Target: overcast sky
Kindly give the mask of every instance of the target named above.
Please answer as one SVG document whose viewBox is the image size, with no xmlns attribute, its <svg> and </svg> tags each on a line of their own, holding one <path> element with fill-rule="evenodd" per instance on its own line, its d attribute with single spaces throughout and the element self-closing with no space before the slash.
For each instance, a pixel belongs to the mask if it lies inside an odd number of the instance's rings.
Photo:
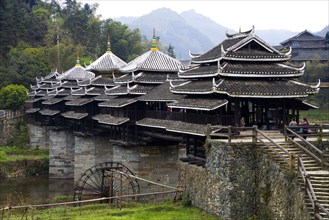
<svg viewBox="0 0 329 220">
<path fill-rule="evenodd" d="M 101 15 L 103 19 L 110 18 L 114 18 L 122 16 L 139 16 L 147 14 L 156 9 L 164 7 L 169 8 L 179 13 L 192 9 L 201 14 L 226 27 L 237 31 L 241 26 L 241 30 L 249 30 L 254 25 L 256 29 L 283 29 L 300 32 L 306 29 L 313 32 L 319 31 L 329 24 L 329 0 L 323 0 L 319 1 L 313 0 L 291 1 L 277 0 L 273 1 L 265 0 L 251 1 L 247 0 L 239 1 L 235 0 L 227 1 L 222 0 L 204 1 L 201 0 L 187 1 L 182 0 L 178 1 L 171 0 L 163 1 L 158 0 L 138 1 L 134 1 L 98 0 L 78 0 L 79 2 L 93 4 L 98 3 L 98 7 L 97 14 Z"/>
</svg>

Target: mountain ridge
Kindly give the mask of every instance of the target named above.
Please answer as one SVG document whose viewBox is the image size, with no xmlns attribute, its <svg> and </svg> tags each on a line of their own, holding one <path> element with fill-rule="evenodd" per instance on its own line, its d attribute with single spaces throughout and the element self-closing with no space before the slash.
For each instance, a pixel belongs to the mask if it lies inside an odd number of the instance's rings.
<svg viewBox="0 0 329 220">
<path fill-rule="evenodd" d="M 160 37 L 160 43 L 166 47 L 170 44 L 174 47 L 174 51 L 178 59 L 189 59 L 189 52 L 196 53 L 203 53 L 214 47 L 223 41 L 226 37 L 226 33 L 236 33 L 236 31 L 230 28 L 223 26 L 212 20 L 208 17 L 199 13 L 194 10 L 188 10 L 181 13 L 180 14 L 168 8 L 159 8 L 145 15 L 138 17 L 119 17 L 113 20 L 116 20 L 127 25 L 131 28 L 139 28 L 142 34 L 146 36 L 147 39 L 151 39 L 153 28 L 156 30 L 156 35 Z M 285 40 L 297 35 L 299 32 L 281 29 L 259 30 L 258 31 L 256 26 L 255 34 L 263 39 L 272 46 L 276 46 Z M 322 30 L 314 34 L 320 33 L 324 37 L 327 26 Z"/>
</svg>

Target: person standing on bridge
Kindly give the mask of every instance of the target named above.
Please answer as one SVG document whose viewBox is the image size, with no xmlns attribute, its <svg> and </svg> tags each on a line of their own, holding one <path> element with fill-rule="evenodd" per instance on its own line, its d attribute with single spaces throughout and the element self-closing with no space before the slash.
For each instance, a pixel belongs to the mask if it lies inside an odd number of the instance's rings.
<svg viewBox="0 0 329 220">
<path fill-rule="evenodd" d="M 302 132 L 303 134 L 307 134 L 308 132 L 309 124 L 308 120 L 304 117 L 301 126 L 302 124 Z M 307 139 L 307 135 L 305 135 L 302 137 L 306 140 Z"/>
<path fill-rule="evenodd" d="M 289 127 L 293 127 L 291 128 L 295 133 L 296 131 L 296 127 L 294 126 L 297 126 L 297 123 L 294 118 L 292 118 L 289 124 Z M 294 139 L 294 135 L 290 138 L 292 138 L 293 141 Z"/>
</svg>

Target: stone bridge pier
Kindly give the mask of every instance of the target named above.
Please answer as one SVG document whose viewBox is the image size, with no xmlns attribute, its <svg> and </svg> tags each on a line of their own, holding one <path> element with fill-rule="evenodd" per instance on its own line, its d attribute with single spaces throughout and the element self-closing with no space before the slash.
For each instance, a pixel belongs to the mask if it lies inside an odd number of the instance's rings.
<svg viewBox="0 0 329 220">
<path fill-rule="evenodd" d="M 115 145 L 109 141 L 108 137 L 104 136 L 80 136 L 74 135 L 73 131 L 67 130 L 51 130 L 44 126 L 30 125 L 30 139 L 33 146 L 41 148 L 49 148 L 49 178 L 72 179 L 76 182 L 86 170 L 99 163 L 110 161 L 120 162 L 126 166 L 139 177 L 161 183 L 173 186 L 177 186 L 178 182 L 178 169 L 179 159 L 185 156 L 185 148 L 176 145 L 160 146 L 130 146 L 124 147 Z M 145 183 L 141 183 L 141 191 L 148 185 Z"/>
</svg>

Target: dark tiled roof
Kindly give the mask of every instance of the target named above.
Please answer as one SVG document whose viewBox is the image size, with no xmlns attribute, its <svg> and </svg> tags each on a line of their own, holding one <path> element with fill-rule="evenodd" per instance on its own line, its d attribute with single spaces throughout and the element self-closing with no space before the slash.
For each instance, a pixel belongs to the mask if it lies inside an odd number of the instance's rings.
<svg viewBox="0 0 329 220">
<path fill-rule="evenodd" d="M 25 112 L 29 114 L 38 112 L 40 109 L 41 108 L 30 108 L 25 111 Z"/>
<path fill-rule="evenodd" d="M 113 83 L 113 79 L 109 78 L 99 77 L 98 78 L 92 81 L 92 85 L 97 86 L 115 86 L 114 81 Z"/>
<path fill-rule="evenodd" d="M 118 96 L 113 96 L 104 94 L 100 94 L 102 95 L 99 95 L 95 97 L 94 96 L 94 100 L 99 101 L 107 101 L 115 98 Z"/>
<path fill-rule="evenodd" d="M 316 93 L 318 89 L 290 80 L 286 80 L 254 79 L 256 80 L 250 79 L 220 79 L 216 81 L 215 85 L 211 80 L 195 81 L 191 81 L 190 83 L 170 89 L 175 93 L 186 94 L 202 94 L 219 93 L 226 94 L 232 97 L 253 97 L 264 98 L 268 97 L 275 98 L 282 97 L 280 98 L 299 97 L 303 97 L 312 94 Z"/>
<path fill-rule="evenodd" d="M 167 77 L 168 73 L 152 72 L 142 72 L 142 74 L 134 80 L 135 82 L 142 83 L 152 83 L 157 84 L 165 82 L 167 79 Z M 171 75 L 173 75 L 172 73 Z M 177 75 L 176 73 L 175 75 Z"/>
<path fill-rule="evenodd" d="M 126 84 L 130 82 L 133 82 L 133 79 L 132 74 L 127 74 L 123 75 L 114 79 L 114 82 L 120 84 Z"/>
<path fill-rule="evenodd" d="M 190 81 L 183 83 L 179 86 L 174 86 L 176 87 L 171 88 L 171 91 L 175 93 L 181 93 L 186 94 L 191 93 L 200 94 L 213 93 L 213 85 L 211 79 L 207 79 L 209 80 L 196 80 Z"/>
<path fill-rule="evenodd" d="M 94 78 L 95 76 L 95 74 L 91 72 L 85 70 L 83 67 L 79 66 L 75 65 L 77 66 L 75 66 L 57 77 L 58 79 L 73 80 L 82 80 L 90 78 Z"/>
<path fill-rule="evenodd" d="M 119 86 L 111 88 L 105 91 L 105 94 L 112 95 L 124 95 L 128 94 L 128 90 L 126 85 L 121 85 L 123 86 Z"/>
<path fill-rule="evenodd" d="M 107 52 L 105 53 L 95 61 L 89 65 L 86 69 L 88 70 L 102 72 L 109 72 L 114 70 L 119 69 L 127 65 L 126 63 L 114 54 L 111 52 Z"/>
<path fill-rule="evenodd" d="M 105 91 L 104 87 L 92 87 L 92 89 L 87 91 L 86 92 L 87 95 L 100 95 L 105 93 Z"/>
<path fill-rule="evenodd" d="M 223 44 L 223 48 L 226 49 L 236 44 L 246 38 L 248 36 L 244 36 L 242 37 L 234 38 L 230 38 L 226 39 L 221 43 L 216 46 L 207 52 L 198 57 L 192 58 L 192 61 L 200 61 L 213 60 L 217 59 L 222 56 L 221 55 L 222 50 L 221 49 L 221 48 Z"/>
<path fill-rule="evenodd" d="M 168 120 L 156 119 L 148 118 L 144 118 L 144 119 L 137 121 L 136 124 L 140 126 L 157 128 L 161 128 L 171 132 L 196 135 L 199 136 L 206 136 L 208 128 L 208 126 L 207 125 L 195 124 L 178 121 Z"/>
<path fill-rule="evenodd" d="M 73 111 L 69 111 L 67 112 L 61 114 L 61 115 L 66 118 L 75 119 L 79 120 L 84 118 L 88 116 L 88 113 L 77 113 Z"/>
<path fill-rule="evenodd" d="M 47 95 L 47 91 L 45 90 L 40 90 L 36 91 L 36 94 L 34 95 L 39 96 L 46 96 Z"/>
<path fill-rule="evenodd" d="M 57 80 L 57 78 L 56 77 L 60 75 L 57 71 L 52 71 L 54 72 L 51 72 L 47 75 L 43 77 L 39 78 L 41 79 L 37 79 L 35 80 L 39 83 L 44 82 L 56 82 Z"/>
<path fill-rule="evenodd" d="M 97 105 L 100 107 L 105 107 L 120 108 L 134 103 L 137 102 L 137 99 L 133 98 L 116 98 L 108 101 L 102 102 Z"/>
<path fill-rule="evenodd" d="M 124 123 L 129 121 L 129 118 L 121 117 L 115 117 L 108 114 L 100 114 L 92 117 L 93 119 L 98 121 L 99 123 L 111 125 L 120 125 Z"/>
<path fill-rule="evenodd" d="M 49 99 L 45 101 L 42 102 L 42 104 L 47 105 L 52 105 L 60 102 L 64 99 L 62 98 L 53 98 Z"/>
<path fill-rule="evenodd" d="M 288 56 L 283 54 L 272 53 L 269 51 L 265 50 L 247 49 L 249 50 L 245 50 L 231 51 L 227 52 L 223 57 L 225 58 L 223 59 L 235 59 L 240 58 L 238 59 L 257 60 L 276 59 L 281 59 L 285 60 L 289 58 Z"/>
<path fill-rule="evenodd" d="M 91 83 L 91 79 L 89 78 L 87 79 L 85 79 L 77 81 L 77 85 L 80 86 L 89 86 Z"/>
<path fill-rule="evenodd" d="M 329 61 L 329 49 L 327 50 L 322 50 L 320 49 L 316 50 L 302 49 L 298 49 L 298 55 L 296 56 L 292 56 L 291 59 L 293 61 L 310 61 L 320 59 L 318 60 L 325 61 Z"/>
<path fill-rule="evenodd" d="M 224 99 L 212 98 L 214 99 L 206 98 L 187 98 L 186 96 L 186 98 L 179 100 L 179 101 L 168 104 L 168 107 L 173 108 L 192 109 L 197 110 L 201 110 L 210 111 L 218 108 L 222 106 L 227 104 L 229 102 L 228 101 Z"/>
<path fill-rule="evenodd" d="M 318 90 L 307 85 L 299 83 L 295 81 L 289 80 L 243 80 L 225 79 L 215 90 L 220 93 L 225 93 L 233 97 L 264 97 L 262 98 L 271 97 L 273 98 L 278 97 L 284 98 L 295 97 L 301 97 L 316 93 Z"/>
<path fill-rule="evenodd" d="M 138 84 L 129 89 L 129 94 L 141 95 L 146 94 L 154 88 L 154 85 L 142 85 Z"/>
<path fill-rule="evenodd" d="M 79 86 L 76 80 L 68 80 L 64 82 L 63 81 L 62 87 L 65 88 L 79 88 Z"/>
<path fill-rule="evenodd" d="M 61 112 L 58 110 L 42 109 L 44 110 L 40 110 L 39 112 L 41 115 L 52 116 L 56 115 L 57 114 Z"/>
<path fill-rule="evenodd" d="M 57 83 L 44 83 L 41 85 L 40 85 L 39 89 L 52 89 L 59 88 L 61 86 L 60 82 L 55 82 Z"/>
<path fill-rule="evenodd" d="M 150 50 L 128 63 L 126 67 L 121 68 L 121 71 L 126 72 L 130 72 L 139 70 L 156 71 L 166 71 L 177 72 L 183 65 L 177 60 L 163 53 L 158 50 Z"/>
<path fill-rule="evenodd" d="M 298 34 L 280 43 L 283 45 L 291 41 L 303 41 L 320 40 L 324 40 L 324 38 L 313 34 L 310 32 L 306 30 L 302 31 L 304 32 L 301 32 Z"/>
<path fill-rule="evenodd" d="M 75 89 L 71 91 L 71 94 L 74 95 L 78 95 L 82 96 L 86 94 L 86 88 L 84 87 L 80 87 L 77 89 Z"/>
<path fill-rule="evenodd" d="M 247 34 L 247 32 L 240 34 L 233 35 L 225 40 L 220 44 L 210 50 L 202 55 L 197 57 L 192 58 L 192 62 L 200 63 L 201 62 L 217 61 L 223 57 L 228 59 L 243 60 L 247 59 L 248 60 L 263 60 L 261 59 L 270 60 L 282 60 L 284 61 L 289 59 L 289 55 L 282 53 L 278 51 L 260 38 L 256 35 L 254 35 L 253 31 Z M 255 50 L 251 49 L 256 47 L 252 45 L 254 44 L 258 45 L 259 49 L 258 47 L 256 54 L 254 54 Z M 249 44 L 251 46 L 249 49 Z"/>
<path fill-rule="evenodd" d="M 91 98 L 78 98 L 80 99 L 76 99 L 69 101 L 65 102 L 65 105 L 72 106 L 82 106 L 87 104 L 93 101 L 93 99 Z"/>
<path fill-rule="evenodd" d="M 77 99 L 81 97 L 82 96 L 70 95 L 68 96 L 66 96 L 62 99 L 68 101 Z"/>
<path fill-rule="evenodd" d="M 180 95 L 176 95 L 171 92 L 170 92 L 169 88 L 170 86 L 169 82 L 166 82 L 162 84 L 157 86 L 149 92 L 146 94 L 140 97 L 138 97 L 138 100 L 143 101 L 152 101 L 169 102 L 174 101 L 179 99 L 184 96 Z"/>
<path fill-rule="evenodd" d="M 69 89 L 61 89 L 58 93 L 57 95 L 60 96 L 69 96 L 71 94 L 71 90 Z"/>
<path fill-rule="evenodd" d="M 223 63 L 224 68 L 220 71 L 220 75 L 226 76 L 251 77 L 286 77 L 284 76 L 292 77 L 301 76 L 303 73 L 303 68 L 302 70 L 295 67 L 290 66 L 276 63 L 268 62 L 264 63 L 256 62 L 239 62 L 241 63 L 233 62 Z"/>
<path fill-rule="evenodd" d="M 179 76 L 183 78 L 187 78 L 204 77 L 214 76 L 218 75 L 218 67 L 217 63 L 213 65 L 202 65 L 195 66 L 188 70 L 183 72 L 179 72 Z"/>
<path fill-rule="evenodd" d="M 39 101 L 43 99 L 41 98 L 29 98 L 29 99 L 24 102 L 27 103 L 34 103 Z"/>
<path fill-rule="evenodd" d="M 145 118 L 136 122 L 136 125 L 148 127 L 159 128 L 165 129 L 173 123 L 173 121 L 171 120 L 156 119 L 150 118 Z"/>
<path fill-rule="evenodd" d="M 57 95 L 60 96 L 69 96 L 71 94 L 71 90 L 69 89 L 61 89 L 58 93 Z"/>
</svg>

